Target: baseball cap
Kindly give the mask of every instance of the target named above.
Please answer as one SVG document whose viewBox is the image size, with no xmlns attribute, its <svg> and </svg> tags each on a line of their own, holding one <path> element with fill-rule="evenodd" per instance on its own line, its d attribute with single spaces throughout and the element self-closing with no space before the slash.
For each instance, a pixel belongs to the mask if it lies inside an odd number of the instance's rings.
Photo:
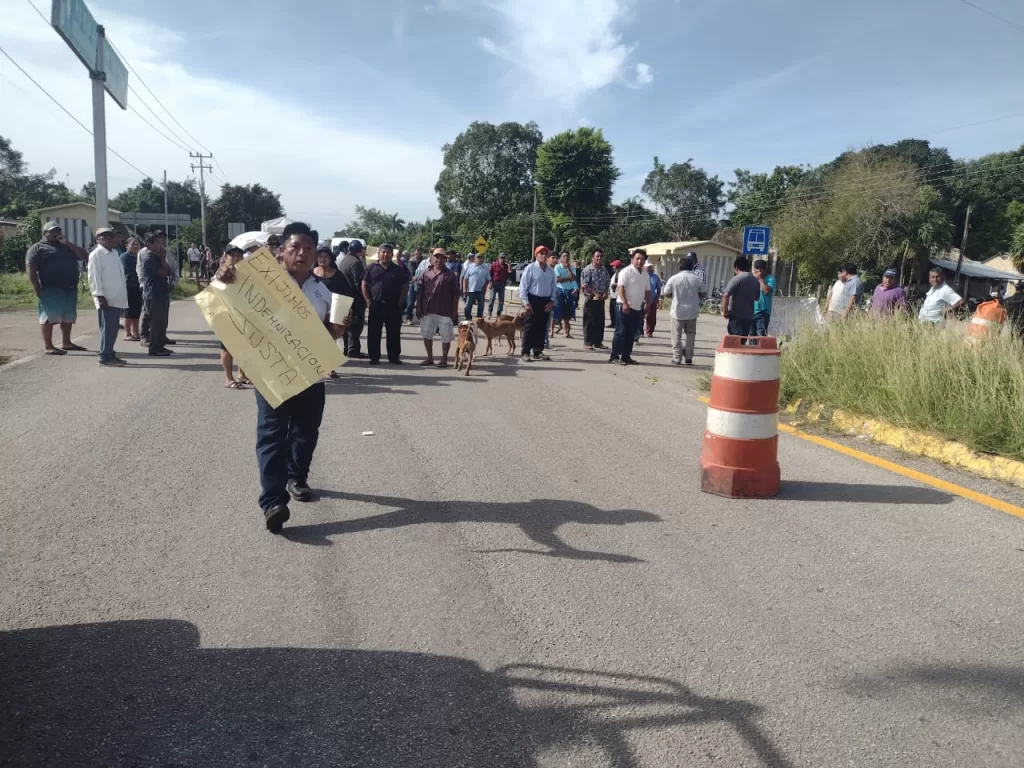
<svg viewBox="0 0 1024 768">
<path fill-rule="evenodd" d="M 536 255 L 542 253 L 548 253 L 549 251 L 548 247 L 544 245 L 540 245 L 535 248 L 534 254 Z"/>
<path fill-rule="evenodd" d="M 699 260 L 696 252 L 691 251 L 686 253 L 685 259 L 695 263 Z"/>
<path fill-rule="evenodd" d="M 645 266 L 646 268 L 650 268 L 652 269 L 656 267 L 655 263 L 651 261 L 648 261 Z"/>
<path fill-rule="evenodd" d="M 445 250 L 439 247 L 435 248 L 431 251 L 431 256 L 445 256 L 446 254 Z"/>
<path fill-rule="evenodd" d="M 614 268 L 621 267 L 622 265 L 622 261 L 620 260 L 615 260 L 610 263 L 610 265 Z"/>
<path fill-rule="evenodd" d="M 883 276 L 890 277 L 897 277 L 898 275 L 897 270 L 891 268 L 887 269 L 883 272 Z"/>
<path fill-rule="evenodd" d="M 361 242 L 357 240 L 352 240 L 349 246 L 349 253 L 351 254 L 360 253 L 365 251 L 365 247 Z"/>
<path fill-rule="evenodd" d="M 107 234 L 117 234 L 111 228 L 107 227 L 102 227 L 94 231 L 94 236 L 97 237 Z"/>
<path fill-rule="evenodd" d="M 54 221 L 51 221 L 46 223 L 43 227 L 43 233 L 48 232 L 54 229 L 62 229 L 58 223 Z"/>
<path fill-rule="evenodd" d="M 327 253 L 333 255 L 332 251 L 329 245 L 325 243 L 319 243 L 316 247 L 316 252 L 318 253 L 322 252 Z"/>
</svg>

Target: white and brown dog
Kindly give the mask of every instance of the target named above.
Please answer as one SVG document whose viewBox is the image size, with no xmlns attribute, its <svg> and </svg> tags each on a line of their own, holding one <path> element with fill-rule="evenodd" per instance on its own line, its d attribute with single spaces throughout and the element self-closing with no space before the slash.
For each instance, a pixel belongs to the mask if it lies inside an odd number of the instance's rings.
<svg viewBox="0 0 1024 768">
<path fill-rule="evenodd" d="M 475 322 L 464 321 L 459 324 L 457 345 L 455 359 L 455 370 L 461 370 L 464 364 L 466 368 L 465 375 L 469 375 L 481 331 Z"/>
</svg>

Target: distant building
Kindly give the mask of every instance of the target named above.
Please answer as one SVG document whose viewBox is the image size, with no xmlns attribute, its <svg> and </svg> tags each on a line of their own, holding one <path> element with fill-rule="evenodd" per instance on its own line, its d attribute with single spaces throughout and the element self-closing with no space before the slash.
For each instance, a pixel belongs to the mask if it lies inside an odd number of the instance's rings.
<svg viewBox="0 0 1024 768">
<path fill-rule="evenodd" d="M 94 205 L 86 202 L 75 202 L 66 204 L 37 209 L 35 213 L 39 214 L 43 224 L 53 220 L 60 225 L 67 239 L 86 250 L 92 246 L 94 240 L 92 232 L 99 226 L 108 226 L 118 231 L 123 237 L 129 234 L 120 223 L 120 212 L 112 209 L 108 209 L 108 222 L 95 222 L 96 210 Z"/>
</svg>

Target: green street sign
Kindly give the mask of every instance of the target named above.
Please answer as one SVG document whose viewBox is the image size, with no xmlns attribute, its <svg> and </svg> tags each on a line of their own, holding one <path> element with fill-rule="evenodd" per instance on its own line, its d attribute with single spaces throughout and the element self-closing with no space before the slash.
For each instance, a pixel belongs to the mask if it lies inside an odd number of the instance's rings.
<svg viewBox="0 0 1024 768">
<path fill-rule="evenodd" d="M 51 24 L 90 72 L 96 71 L 96 60 L 97 42 L 99 36 L 97 23 L 83 0 L 53 0 L 51 16 Z M 128 83 L 128 71 L 108 41 L 104 38 L 103 57 L 103 69 L 105 76 L 105 90 L 122 109 L 127 109 Z"/>
</svg>

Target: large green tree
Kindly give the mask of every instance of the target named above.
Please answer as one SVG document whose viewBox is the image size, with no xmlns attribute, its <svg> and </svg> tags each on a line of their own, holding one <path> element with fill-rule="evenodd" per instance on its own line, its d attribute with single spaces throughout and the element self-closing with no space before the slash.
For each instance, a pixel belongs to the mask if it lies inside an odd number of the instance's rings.
<svg viewBox="0 0 1024 768">
<path fill-rule="evenodd" d="M 118 211 L 156 214 L 164 212 L 164 189 L 150 178 L 146 178 L 136 185 L 120 192 L 109 201 L 110 207 Z M 194 179 L 188 179 L 182 182 L 169 181 L 167 191 L 167 207 L 169 213 L 187 214 L 195 218 L 201 217 L 201 203 L 198 185 Z"/>
<path fill-rule="evenodd" d="M 386 242 L 395 243 L 404 242 L 406 223 L 397 213 L 389 213 L 374 208 L 357 205 L 355 208 L 356 218 L 345 226 L 344 231 L 340 233 L 335 233 L 335 236 L 347 235 L 357 237 L 365 240 L 372 245 L 378 245 Z"/>
<path fill-rule="evenodd" d="M 486 224 L 491 224 L 503 218 L 531 211 L 533 199 L 533 174 L 542 135 L 536 123 L 507 122 L 497 125 L 486 122 L 473 122 L 466 131 L 459 134 L 455 141 L 443 147 L 444 165 L 435 188 L 440 208 L 444 217 L 455 222 L 471 219 Z"/>
<path fill-rule="evenodd" d="M 735 169 L 735 181 L 729 183 L 728 201 L 733 207 L 729 214 L 730 225 L 735 228 L 741 228 L 748 225 L 771 225 L 778 214 L 786 205 L 789 195 L 802 185 L 808 186 L 813 175 L 810 169 L 800 166 L 777 166 L 771 174 L 755 173 L 742 169 Z"/>
<path fill-rule="evenodd" d="M 228 223 L 242 223 L 245 231 L 258 230 L 263 221 L 283 216 L 284 212 L 280 203 L 280 195 L 257 183 L 250 185 L 238 185 L 226 184 L 222 185 L 219 197 L 207 207 L 207 238 L 211 247 L 219 251 L 228 242 L 227 229 Z"/>
<path fill-rule="evenodd" d="M 717 176 L 710 176 L 702 169 L 693 165 L 692 158 L 683 163 L 674 163 L 667 167 L 655 156 L 653 168 L 646 177 L 642 190 L 665 215 L 665 224 L 674 240 L 687 240 L 708 238 L 714 233 L 721 210 L 724 204 L 723 183 Z"/>
<path fill-rule="evenodd" d="M 557 134 L 543 143 L 537 153 L 536 181 L 543 209 L 551 216 L 554 227 L 564 241 L 578 233 L 590 233 L 600 230 L 602 225 L 601 216 L 607 213 L 611 203 L 613 185 L 621 175 L 614 163 L 612 145 L 605 139 L 601 130 L 588 126 Z"/>
</svg>

